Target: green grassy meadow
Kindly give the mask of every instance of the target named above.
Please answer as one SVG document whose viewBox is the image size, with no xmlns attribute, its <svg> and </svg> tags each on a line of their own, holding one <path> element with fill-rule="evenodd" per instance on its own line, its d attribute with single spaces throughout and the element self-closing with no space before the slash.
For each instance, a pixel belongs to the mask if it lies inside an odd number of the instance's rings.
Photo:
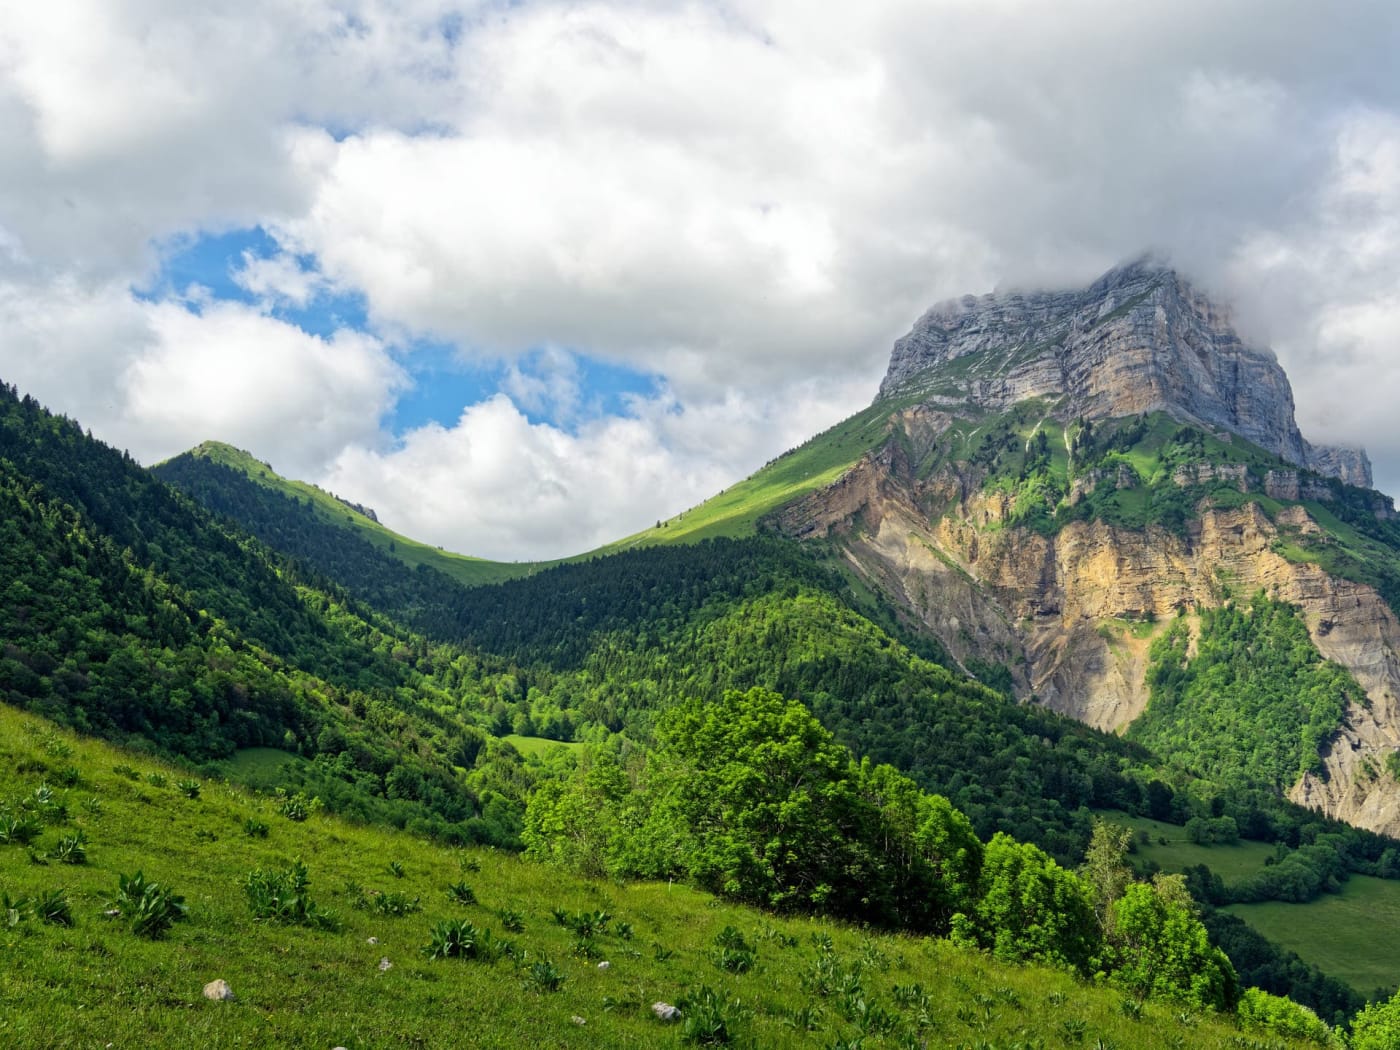
<svg viewBox="0 0 1400 1050">
<path fill-rule="evenodd" d="M 581 750 L 585 745 L 580 742 L 566 742 L 546 738 L 525 736 L 518 734 L 508 734 L 500 739 L 511 744 L 523 756 L 527 758 L 534 756 L 540 757 L 559 750 L 574 751 Z"/>
<path fill-rule="evenodd" d="M 1393 989 L 1400 983 L 1400 941 L 1393 933 L 1400 929 L 1400 883 L 1355 874 L 1343 883 L 1339 893 L 1326 895 L 1306 904 L 1271 902 L 1235 905 L 1223 909 L 1244 919 L 1260 933 L 1368 996 L 1378 988 Z"/>
<path fill-rule="evenodd" d="M 53 795 L 41 834 L 28 845 L 0 845 L 0 889 L 9 907 L 54 891 L 67 897 L 72 925 L 56 925 L 19 906 L 0 929 L 0 1045 L 31 1048 L 124 1047 L 658 1047 L 694 1045 L 705 1032 L 739 1046 L 1156 1047 L 1234 1047 L 1240 1037 L 1229 1018 L 1186 1016 L 1168 1004 L 1124 1005 L 1123 995 L 1055 971 L 1002 965 L 938 941 L 869 932 L 807 918 L 780 918 L 726 904 L 680 884 L 621 885 L 584 879 L 508 854 L 486 850 L 453 851 L 393 830 L 354 826 L 316 812 L 300 823 L 281 815 L 276 799 L 207 779 L 192 799 L 183 775 L 146 758 L 56 730 L 40 719 L 0 705 L 0 796 L 13 816 L 47 783 Z M 299 856 L 309 867 L 311 899 L 339 915 L 339 932 L 254 920 L 240 883 L 253 869 L 283 869 Z M 105 916 L 121 876 L 138 871 L 184 896 L 189 914 L 158 941 L 137 936 L 122 918 Z M 435 922 L 464 919 L 513 945 L 491 961 L 426 958 L 421 951 Z M 752 952 L 748 969 L 731 973 L 716 962 L 716 938 L 732 926 Z M 585 939 L 555 921 L 556 908 L 570 915 L 608 913 L 600 930 Z M 86 864 L 64 864 L 53 854 L 60 839 L 81 830 L 86 838 Z M 230 983 L 233 1002 L 206 1002 L 200 989 L 218 977 Z M 682 1005 L 683 1021 L 665 1025 L 651 1014 L 657 1000 Z M 450 898 L 448 888 L 460 882 L 472 891 L 473 904 Z"/>
<path fill-rule="evenodd" d="M 1102 811 L 1100 815 L 1106 820 L 1131 828 L 1135 833 L 1146 832 L 1148 841 L 1143 843 L 1141 834 L 1135 834 L 1134 851 L 1129 859 L 1140 869 L 1153 861 L 1165 872 L 1179 872 L 1188 867 L 1204 864 L 1228 883 L 1257 872 L 1274 853 L 1274 849 L 1266 844 L 1245 840 L 1232 844 L 1199 845 L 1188 840 L 1184 827 L 1116 811 Z"/>
<path fill-rule="evenodd" d="M 905 401 L 880 401 L 770 462 L 752 475 L 698 505 L 656 526 L 602 547 L 593 554 L 606 554 L 646 545 L 696 542 L 709 538 L 724 537 L 737 538 L 755 534 L 759 519 L 794 499 L 833 482 L 890 434 L 890 414 L 905 406 Z"/>
</svg>

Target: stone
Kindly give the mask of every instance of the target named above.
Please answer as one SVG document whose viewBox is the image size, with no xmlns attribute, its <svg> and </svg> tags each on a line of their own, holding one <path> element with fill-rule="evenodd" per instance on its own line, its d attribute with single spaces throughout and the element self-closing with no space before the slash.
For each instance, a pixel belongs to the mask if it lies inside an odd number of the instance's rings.
<svg viewBox="0 0 1400 1050">
<path fill-rule="evenodd" d="M 602 961 L 597 964 L 597 969 L 601 971 L 605 971 L 609 970 L 611 965 L 609 961 Z"/>
<path fill-rule="evenodd" d="M 203 988 L 203 997 L 212 1001 L 232 1001 L 236 998 L 231 988 L 224 979 L 216 979 L 206 984 Z"/>
<path fill-rule="evenodd" d="M 391 969 L 393 966 L 392 962 L 386 957 L 382 957 L 379 962 L 378 967 L 379 972 L 384 973 Z"/>
<path fill-rule="evenodd" d="M 1181 419 L 1236 433 L 1301 467 L 1369 489 L 1372 469 L 1363 449 L 1311 446 L 1297 429 L 1291 384 L 1271 351 L 1245 343 L 1232 326 L 1228 310 L 1208 299 L 1175 271 L 1145 257 L 1106 273 L 1084 291 L 994 293 L 933 306 L 894 347 L 879 398 L 922 392 L 930 404 L 972 404 L 999 410 L 1029 398 L 1065 399 L 1064 418 L 1110 418 L 1165 411 Z"/>
<path fill-rule="evenodd" d="M 580 1026 L 584 1026 L 588 1022 L 582 1017 L 574 1014 L 570 1019 L 573 1024 Z"/>
<path fill-rule="evenodd" d="M 681 1012 L 678 1007 L 663 1001 L 659 1001 L 652 1004 L 651 1010 L 655 1017 L 664 1022 L 674 1022 L 680 1018 Z"/>
</svg>

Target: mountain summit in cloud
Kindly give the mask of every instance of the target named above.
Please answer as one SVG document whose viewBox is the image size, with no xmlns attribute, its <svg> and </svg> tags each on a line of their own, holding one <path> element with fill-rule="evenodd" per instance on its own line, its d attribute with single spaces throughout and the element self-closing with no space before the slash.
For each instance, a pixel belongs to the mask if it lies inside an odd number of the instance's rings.
<svg viewBox="0 0 1400 1050">
<path fill-rule="evenodd" d="M 1104 419 L 1164 411 L 1185 422 L 1198 423 L 1237 434 L 1295 464 L 1364 488 L 1372 486 L 1371 463 L 1361 447 L 1314 446 L 1298 431 L 1290 382 L 1271 350 L 1247 344 L 1233 329 L 1228 310 L 1206 297 L 1170 266 L 1147 255 L 1104 274 L 1084 290 L 998 293 L 949 301 L 931 308 L 895 346 L 879 397 L 920 391 L 931 401 L 968 402 L 999 410 L 1029 398 L 1045 397 L 1059 402 L 1055 413 L 1064 418 Z"/>
</svg>

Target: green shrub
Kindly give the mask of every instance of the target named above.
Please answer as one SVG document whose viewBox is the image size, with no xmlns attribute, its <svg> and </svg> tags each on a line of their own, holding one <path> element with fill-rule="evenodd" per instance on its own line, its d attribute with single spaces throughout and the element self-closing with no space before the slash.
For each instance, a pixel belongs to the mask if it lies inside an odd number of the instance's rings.
<svg viewBox="0 0 1400 1050">
<path fill-rule="evenodd" d="M 242 884 L 252 913 L 255 919 L 272 921 L 288 925 L 298 925 L 333 931 L 340 930 L 339 918 L 334 912 L 320 908 L 309 896 L 309 877 L 306 865 L 298 858 L 287 869 L 275 870 L 256 869 L 244 879 Z"/>
<path fill-rule="evenodd" d="M 159 772 L 152 772 L 146 775 L 147 782 L 152 786 L 158 788 L 163 788 L 167 786 L 168 782 L 168 778 L 163 774 Z"/>
<path fill-rule="evenodd" d="M 562 986 L 565 980 L 565 975 L 547 958 L 536 960 L 526 968 L 526 987 L 543 992 L 557 992 Z"/>
<path fill-rule="evenodd" d="M 176 788 L 187 798 L 192 800 L 199 798 L 201 790 L 201 785 L 199 781 L 192 779 L 183 779 L 176 782 Z"/>
<path fill-rule="evenodd" d="M 34 914 L 42 921 L 49 924 L 70 927 L 74 924 L 70 903 L 65 893 L 61 890 L 41 892 L 32 902 L 31 906 Z"/>
<path fill-rule="evenodd" d="M 1284 997 L 1273 995 L 1256 988 L 1248 988 L 1241 995 L 1237 1010 L 1241 1028 L 1248 1032 L 1265 1032 L 1280 1036 L 1307 1040 L 1322 1046 L 1337 1045 L 1336 1037 L 1330 1028 L 1310 1010 Z"/>
<path fill-rule="evenodd" d="M 0 893 L 0 918 L 3 918 L 4 924 L 8 929 L 18 926 L 29 913 L 31 901 L 25 897 L 12 898 L 6 893 Z"/>
<path fill-rule="evenodd" d="M 524 931 L 525 927 L 523 916 L 519 911 L 511 908 L 503 908 L 498 912 L 502 928 L 508 932 L 519 933 Z"/>
<path fill-rule="evenodd" d="M 706 986 L 702 986 L 681 1000 L 679 1005 L 682 1015 L 681 1034 L 689 1041 L 702 1045 L 725 1045 L 734 1041 L 737 1035 L 737 1029 L 748 1012 L 737 1002 Z"/>
<path fill-rule="evenodd" d="M 422 953 L 429 959 L 442 959 L 457 958 L 490 962 L 514 950 L 512 945 L 494 939 L 489 930 L 479 930 L 467 920 L 444 920 L 431 927 L 429 943 L 422 948 Z"/>
<path fill-rule="evenodd" d="M 308 799 L 306 795 L 300 792 L 289 796 L 280 788 L 278 792 L 279 800 L 278 810 L 281 815 L 295 822 L 303 822 L 313 813 L 323 806 L 319 798 Z"/>
<path fill-rule="evenodd" d="M 127 920 L 133 932 L 148 939 L 157 939 L 164 935 L 174 923 L 186 917 L 187 909 L 183 897 L 157 883 L 147 881 L 139 869 L 133 876 L 119 875 L 118 895 L 112 903 L 113 910 Z"/>
<path fill-rule="evenodd" d="M 414 913 L 420 910 L 420 898 L 411 898 L 402 893 L 390 891 L 378 891 L 372 890 L 366 893 L 356 888 L 352 895 L 354 899 L 352 905 L 356 909 L 380 915 L 399 917 Z"/>
<path fill-rule="evenodd" d="M 55 793 L 50 785 L 45 781 L 30 796 L 21 802 L 21 808 L 35 812 L 46 823 L 51 825 L 61 823 L 69 818 L 66 801 Z"/>
<path fill-rule="evenodd" d="M 38 819 L 28 814 L 7 812 L 0 815 L 0 844 L 30 845 L 42 832 L 44 826 Z"/>
<path fill-rule="evenodd" d="M 473 888 L 460 879 L 458 882 L 448 887 L 447 894 L 450 900 L 462 905 L 473 905 L 477 903 L 477 898 Z"/>
<path fill-rule="evenodd" d="M 86 840 L 84 831 L 79 829 L 75 834 L 61 838 L 55 847 L 50 852 L 50 856 L 62 863 L 73 864 L 77 865 L 86 863 L 87 858 L 86 849 Z"/>
<path fill-rule="evenodd" d="M 243 826 L 246 836 L 253 838 L 267 838 L 270 830 L 268 824 L 252 817 L 247 817 L 244 822 Z"/>
</svg>

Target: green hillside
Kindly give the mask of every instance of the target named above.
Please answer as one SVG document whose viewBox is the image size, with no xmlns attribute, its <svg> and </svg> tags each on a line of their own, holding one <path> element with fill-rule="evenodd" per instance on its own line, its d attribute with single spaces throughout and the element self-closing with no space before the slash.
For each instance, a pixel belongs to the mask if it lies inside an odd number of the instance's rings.
<svg viewBox="0 0 1400 1050">
<path fill-rule="evenodd" d="M 846 419 L 773 460 L 753 474 L 694 507 L 641 532 L 606 545 L 593 553 L 606 554 L 642 546 L 693 542 L 708 538 L 753 536 L 761 519 L 789 502 L 835 481 L 867 452 L 879 446 L 891 433 L 890 416 L 908 403 L 900 401 L 881 401 Z"/>
<path fill-rule="evenodd" d="M 755 1046 L 1105 1046 L 1159 1048 L 1305 1045 L 1271 1036 L 1266 1044 L 1240 1044 L 1234 1021 L 1174 1005 L 1138 1002 L 1055 970 L 1008 965 L 932 940 L 865 932 L 835 923 L 773 916 L 728 904 L 677 884 L 596 882 L 494 851 L 444 849 L 407 834 L 348 824 L 314 813 L 298 823 L 283 815 L 275 799 L 204 779 L 69 733 L 0 705 L 0 794 L 6 814 L 34 813 L 39 827 L 29 845 L 0 845 L 0 890 L 9 917 L 0 933 L 7 965 L 0 967 L 0 1043 L 28 1048 L 114 1046 L 452 1047 L 656 1047 L 727 1043 Z M 284 873 L 300 858 L 307 866 L 310 925 L 255 918 L 244 886 L 253 872 Z M 184 898 L 186 914 L 155 939 L 140 935 L 128 914 L 110 916 L 121 878 L 137 873 Z M 436 923 L 469 922 L 482 958 L 430 959 L 423 953 Z M 200 989 L 217 978 L 228 982 L 234 1001 L 206 1001 Z M 663 1024 L 650 1011 L 655 1001 L 681 1005 L 681 1020 Z M 558 923 L 554 911 L 597 927 L 584 937 Z M 751 957 L 740 967 L 723 950 L 738 937 Z M 82 833 L 83 863 L 75 863 L 71 842 Z"/>
<path fill-rule="evenodd" d="M 943 664 L 941 650 L 894 621 L 876 623 L 841 577 L 799 546 L 777 538 L 714 539 L 563 564 L 521 579 L 467 589 L 428 566 L 406 571 L 366 540 L 379 576 L 357 585 L 342 563 L 309 564 L 304 552 L 272 548 L 158 481 L 152 474 L 6 387 L 0 403 L 0 485 L 7 601 L 0 613 L 2 698 L 65 723 L 175 760 L 183 778 L 229 776 L 285 790 L 290 811 L 314 816 L 317 803 L 368 825 L 406 827 L 445 843 L 519 846 L 528 801 L 562 789 L 599 753 L 616 755 L 631 773 L 644 770 L 670 712 L 717 703 L 735 690 L 775 689 L 816 713 L 835 741 L 872 764 L 888 762 L 913 778 L 901 794 L 945 793 L 1009 861 L 1057 871 L 1053 859 L 1007 838 L 1042 844 L 1065 864 L 1076 865 L 1089 841 L 1088 805 L 1197 815 L 1214 809 L 1278 838 L 1306 838 L 1339 857 L 1336 877 L 1378 869 L 1388 843 L 1270 800 L 1195 790 L 1185 772 L 1167 772 L 1147 750 L 1034 707 L 1022 707 Z M 851 881 L 851 868 L 802 892 L 803 907 L 887 920 L 902 909 L 854 903 L 852 884 L 871 896 L 909 894 L 894 876 Z M 302 536 L 308 502 L 281 494 L 252 502 L 281 539 Z M 985 909 L 964 923 L 963 938 L 991 947 L 1018 924 Z M 446 643 L 400 625 L 400 617 L 429 614 Z M 908 783 L 878 771 L 861 792 Z M 812 841 L 786 862 L 802 867 L 822 849 Z M 665 869 L 687 880 L 706 882 L 703 866 Z M 713 888 L 742 897 L 742 882 Z"/>
<path fill-rule="evenodd" d="M 228 468 L 269 489 L 301 503 L 327 524 L 346 531 L 412 568 L 423 566 L 436 570 L 467 586 L 501 580 L 526 574 L 533 564 L 495 562 L 454 553 L 408 538 L 376 522 L 315 485 L 282 477 L 266 463 L 257 460 L 249 453 L 218 441 L 207 441 L 190 451 L 154 467 L 154 472 L 170 481 L 178 477 L 183 459 L 202 460 Z"/>
</svg>

